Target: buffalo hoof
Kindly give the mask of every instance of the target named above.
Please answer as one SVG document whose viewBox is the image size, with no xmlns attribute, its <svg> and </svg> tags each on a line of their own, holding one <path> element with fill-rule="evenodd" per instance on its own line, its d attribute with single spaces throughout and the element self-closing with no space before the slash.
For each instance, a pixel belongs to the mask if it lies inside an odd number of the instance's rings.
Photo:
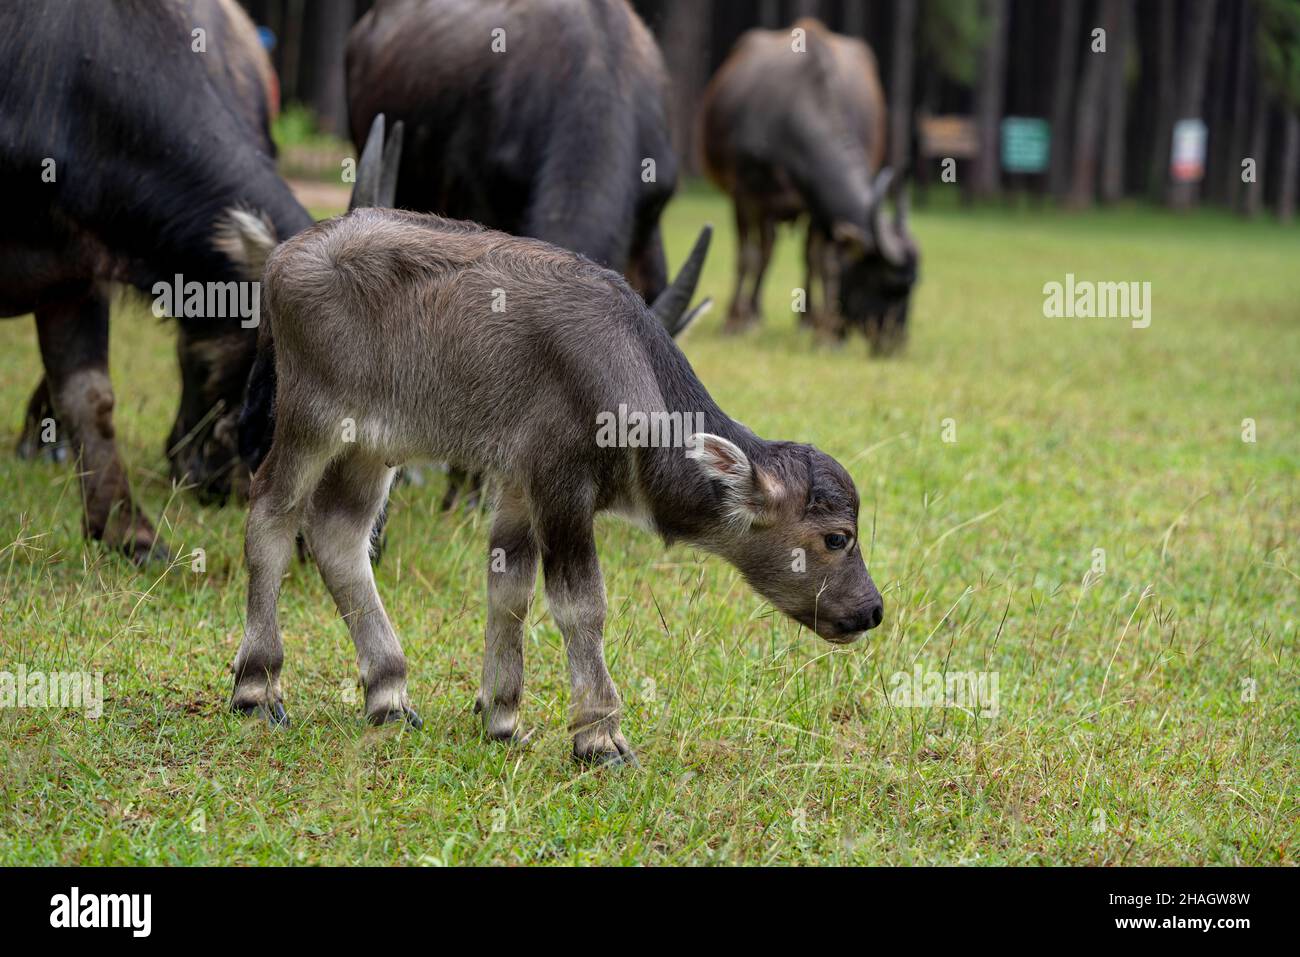
<svg viewBox="0 0 1300 957">
<path fill-rule="evenodd" d="M 640 764 L 635 753 L 619 735 L 615 735 L 602 745 L 595 745 L 582 748 L 576 745 L 573 752 L 573 759 L 578 764 L 595 768 L 639 768 Z"/>
<path fill-rule="evenodd" d="M 71 460 L 71 452 L 69 444 L 65 442 L 45 443 L 40 441 L 38 436 L 25 433 L 18 442 L 15 450 L 18 458 L 28 461 L 39 460 L 55 464 L 65 464 Z"/>
<path fill-rule="evenodd" d="M 396 708 L 366 716 L 367 720 L 371 725 L 380 726 L 393 723 L 403 722 L 413 730 L 420 730 L 423 726 L 422 718 L 413 708 L 406 706 L 400 709 Z"/>
<path fill-rule="evenodd" d="M 168 565 L 174 560 L 170 548 L 160 539 L 155 538 L 151 541 L 135 540 L 122 545 L 120 549 L 133 564 L 138 567 L 147 567 Z"/>
<path fill-rule="evenodd" d="M 266 721 L 267 725 L 272 728 L 290 726 L 290 720 L 281 701 L 268 704 L 260 703 L 232 704 L 231 711 L 245 717 L 257 717 Z"/>
<path fill-rule="evenodd" d="M 531 743 L 532 732 L 523 733 L 516 727 L 507 730 L 503 729 L 496 730 L 484 729 L 484 737 L 489 741 L 511 747 L 528 747 Z"/>
</svg>

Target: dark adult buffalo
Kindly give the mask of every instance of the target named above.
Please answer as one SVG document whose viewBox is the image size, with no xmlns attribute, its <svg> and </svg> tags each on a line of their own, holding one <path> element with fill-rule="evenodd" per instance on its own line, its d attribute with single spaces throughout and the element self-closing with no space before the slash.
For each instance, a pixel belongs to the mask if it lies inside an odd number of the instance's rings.
<svg viewBox="0 0 1300 957">
<path fill-rule="evenodd" d="M 917 276 L 918 251 L 907 227 L 905 201 L 897 190 L 894 216 L 887 211 L 893 173 L 880 169 L 885 149 L 886 109 L 874 55 L 863 41 L 836 35 L 815 19 L 801 19 L 789 30 L 752 30 L 743 35 L 706 89 L 700 115 L 702 152 L 707 174 L 734 200 L 739 252 L 737 280 L 725 328 L 735 332 L 760 320 L 760 294 L 778 223 L 809 215 L 806 249 L 806 321 L 828 337 L 844 337 L 847 324 L 861 325 L 876 352 L 888 352 L 903 344 L 910 292 Z"/>
<path fill-rule="evenodd" d="M 246 311 L 231 307 L 250 296 L 232 284 L 259 278 L 223 250 L 220 240 L 232 209 L 254 210 L 283 239 L 312 223 L 276 171 L 268 123 L 274 100 L 273 74 L 250 21 L 232 0 L 4 0 L 0 19 L 0 178 L 8 187 L 5 216 L 0 219 L 0 316 L 35 315 L 45 375 L 32 397 L 19 453 L 31 455 L 50 445 L 51 431 L 80 462 L 87 533 L 139 559 L 166 554 L 150 522 L 134 502 L 115 442 L 114 397 L 108 373 L 109 283 L 127 283 L 156 298 L 159 289 L 198 281 L 225 302 L 219 318 L 204 303 L 169 303 L 177 314 L 182 396 L 166 450 L 174 478 L 196 482 L 205 498 L 224 499 L 247 475 L 238 462 L 236 419 L 255 349 L 256 332 Z"/>
<path fill-rule="evenodd" d="M 593 0 L 580 4 L 559 0 L 380 0 L 353 28 L 346 53 L 352 136 L 359 143 L 376 113 L 404 122 L 407 130 L 396 199 L 399 207 L 473 221 L 508 233 L 547 240 L 624 274 L 674 335 L 698 313 L 687 310 L 707 247 L 706 232 L 676 279 L 669 287 L 659 220 L 677 182 L 678 166 L 667 123 L 668 80 L 658 45 L 626 0 Z M 454 470 L 447 505 L 464 481 Z"/>
<path fill-rule="evenodd" d="M 353 138 L 359 143 L 377 113 L 405 122 L 407 131 L 396 200 L 397 206 L 475 221 L 513 234 L 545 239 L 622 273 L 647 302 L 661 301 L 657 311 L 672 329 L 690 315 L 685 309 L 694 287 L 668 291 L 659 219 L 676 186 L 678 168 L 667 125 L 667 79 L 660 52 L 648 30 L 625 0 L 595 0 L 579 5 L 559 0 L 513 3 L 506 0 L 381 0 L 352 30 L 346 55 Z M 698 270 L 684 269 L 692 281 Z"/>
</svg>

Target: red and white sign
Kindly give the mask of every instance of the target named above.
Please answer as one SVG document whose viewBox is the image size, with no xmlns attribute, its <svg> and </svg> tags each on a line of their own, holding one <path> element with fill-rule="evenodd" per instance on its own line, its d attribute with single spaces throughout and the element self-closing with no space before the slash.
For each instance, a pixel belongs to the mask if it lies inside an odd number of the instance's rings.
<svg viewBox="0 0 1300 957">
<path fill-rule="evenodd" d="M 1171 174 L 1176 182 L 1185 183 L 1197 182 L 1203 179 L 1207 139 L 1207 127 L 1201 119 L 1184 119 L 1176 122 L 1173 131 L 1171 149 Z"/>
</svg>

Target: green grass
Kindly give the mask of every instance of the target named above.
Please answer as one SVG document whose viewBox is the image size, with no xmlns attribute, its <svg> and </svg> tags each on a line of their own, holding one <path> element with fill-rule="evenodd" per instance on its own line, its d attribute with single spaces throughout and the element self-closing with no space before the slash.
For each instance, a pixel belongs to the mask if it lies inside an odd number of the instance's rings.
<svg viewBox="0 0 1300 957">
<path fill-rule="evenodd" d="M 536 743 L 522 752 L 480 742 L 472 712 L 484 630 L 484 518 L 437 513 L 441 481 L 397 489 L 379 587 L 410 658 L 410 691 L 427 724 L 420 734 L 361 726 L 351 643 L 313 567 L 294 565 L 281 598 L 291 728 L 274 732 L 223 713 L 243 616 L 242 511 L 205 509 L 169 485 L 162 450 L 178 396 L 171 329 L 135 305 L 119 308 L 112 339 L 119 437 L 138 493 L 177 550 L 206 549 L 206 573 L 183 564 L 146 574 L 80 540 L 78 491 L 70 468 L 18 462 L 9 452 L 40 365 L 30 322 L 0 323 L 0 616 L 0 669 L 103 671 L 107 704 L 98 722 L 73 711 L 0 709 L 0 863 L 844 863 L 1295 864 L 1297 860 L 1297 622 L 1300 443 L 1300 232 L 1206 214 L 1183 218 L 1138 210 L 1090 215 L 936 208 L 915 217 L 924 259 L 909 351 L 897 360 L 871 361 L 860 338 L 838 351 L 820 351 L 794 329 L 789 290 L 803 281 L 797 242 L 783 236 L 766 291 L 767 326 L 739 342 L 718 336 L 734 263 L 729 211 L 717 194 L 693 188 L 669 206 L 669 258 L 678 262 L 704 219 L 720 225 L 703 287 L 720 303 L 683 346 L 721 406 L 766 436 L 811 441 L 844 461 L 859 484 L 870 568 L 886 599 L 886 624 L 856 646 L 836 650 L 775 614 L 724 564 L 603 519 L 598 530 L 609 599 L 608 660 L 627 705 L 623 728 L 644 762 L 642 771 L 581 773 L 568 759 L 564 650 L 540 598 L 527 632 L 524 720 Z M 1044 319 L 1042 285 L 1070 272 L 1081 278 L 1151 281 L 1154 321 L 1142 331 L 1122 319 Z M 1000 713 L 890 704 L 890 676 L 913 670 L 997 673 Z M 1242 419 L 1256 420 L 1258 442 L 1242 442 Z M 1084 580 L 1101 548 L 1106 572 Z M 955 424 L 956 442 L 942 441 L 943 420 Z"/>
</svg>

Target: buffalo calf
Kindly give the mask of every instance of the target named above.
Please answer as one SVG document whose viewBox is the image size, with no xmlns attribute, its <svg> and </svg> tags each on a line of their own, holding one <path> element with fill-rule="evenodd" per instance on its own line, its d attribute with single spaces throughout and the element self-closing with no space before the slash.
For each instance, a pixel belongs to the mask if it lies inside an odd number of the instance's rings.
<svg viewBox="0 0 1300 957">
<path fill-rule="evenodd" d="M 660 319 L 621 276 L 556 246 L 430 215 L 367 208 L 309 228 L 271 252 L 264 276 L 263 331 L 273 336 L 277 368 L 275 431 L 269 454 L 253 480 L 245 550 L 249 578 L 247 626 L 235 663 L 234 709 L 283 721 L 278 594 L 299 526 L 355 642 L 369 721 L 420 723 L 407 694 L 405 657 L 376 589 L 368 550 L 370 530 L 398 465 L 411 458 L 442 458 L 489 476 L 498 492 L 489 543 L 486 651 L 476 705 L 489 738 L 510 741 L 517 733 L 523 676 L 523 631 L 540 565 L 550 608 L 568 653 L 575 758 L 603 763 L 635 760 L 619 726 L 621 703 L 602 653 L 606 602 L 593 531 L 594 515 L 607 510 L 632 519 L 669 542 L 688 542 L 727 559 L 776 607 L 832 643 L 849 643 L 881 622 L 883 604 L 858 547 L 858 493 L 843 466 L 809 445 L 764 440 L 720 411 Z M 246 219 L 247 244 L 270 244 Z"/>
</svg>

